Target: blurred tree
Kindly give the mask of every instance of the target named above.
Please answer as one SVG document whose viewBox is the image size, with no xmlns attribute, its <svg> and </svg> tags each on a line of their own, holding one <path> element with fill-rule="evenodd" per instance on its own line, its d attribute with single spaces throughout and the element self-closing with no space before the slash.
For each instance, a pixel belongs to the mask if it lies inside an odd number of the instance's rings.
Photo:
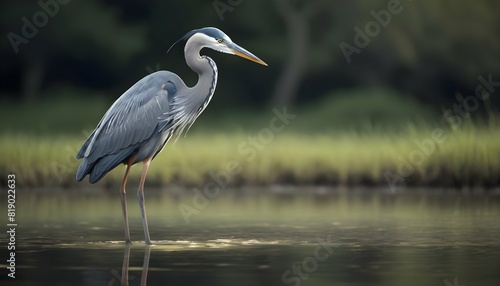
<svg viewBox="0 0 500 286">
<path fill-rule="evenodd" d="M 0 94 L 20 95 L 25 101 L 39 96 L 41 88 L 49 90 L 54 86 L 68 81 L 80 89 L 116 89 L 109 93 L 113 98 L 144 75 L 158 69 L 168 69 L 181 75 L 191 86 L 197 78 L 185 64 L 180 46 L 166 54 L 168 47 L 188 30 L 205 26 L 217 26 L 271 65 L 263 71 L 227 57 L 221 57 L 208 50 L 203 52 L 216 58 L 224 84 L 219 84 L 217 98 L 212 107 L 228 108 L 258 106 L 265 104 L 286 105 L 320 99 L 338 89 L 388 87 L 408 96 L 415 96 L 429 104 L 440 105 L 455 100 L 455 93 L 473 93 L 477 83 L 477 76 L 492 74 L 497 82 L 500 75 L 500 17 L 500 5 L 492 0 L 468 2 L 421 0 L 417 1 L 399 1 L 404 8 L 401 13 L 392 15 L 389 24 L 383 27 L 359 53 L 353 54 L 351 63 L 347 62 L 340 48 L 342 42 L 353 44 L 356 27 L 364 31 L 367 23 L 374 20 L 373 13 L 387 8 L 389 0 L 368 0 L 334 1 L 328 0 L 220 1 L 232 6 L 222 17 L 211 1 L 194 0 L 172 3 L 161 0 L 143 2 L 131 0 L 100 0 L 78 1 L 74 0 L 58 6 L 58 11 L 48 16 L 46 22 L 39 12 L 45 9 L 36 2 L 6 1 L 0 2 L 0 30 L 4 37 L 0 44 L 0 52 L 4 55 L 0 73 L 4 83 Z M 27 20 L 34 24 L 37 31 L 27 36 L 22 33 Z M 15 39 L 19 42 L 17 55 L 11 41 L 13 33 L 28 40 Z M 65 2 L 62 0 L 42 0 L 42 4 Z M 493 104 L 500 106 L 500 97 L 492 97 Z"/>
<path fill-rule="evenodd" d="M 290 41 L 289 50 L 289 55 L 282 72 L 275 86 L 275 90 L 272 99 L 272 104 L 276 106 L 281 106 L 290 104 L 295 98 L 297 93 L 307 66 L 307 57 L 310 39 L 309 35 L 310 31 L 309 25 L 311 12 L 314 6 L 301 3 L 300 8 L 294 1 L 286 0 L 275 0 L 276 5 L 287 27 L 287 35 Z"/>
<path fill-rule="evenodd" d="M 370 40 L 369 45 L 360 49 L 360 53 L 352 55 L 352 63 L 347 62 L 339 45 L 344 41 L 354 46 L 355 26 L 365 32 L 368 23 L 376 20 L 372 14 L 385 10 L 391 1 L 383 0 L 375 1 L 371 0 L 337 1 L 317 0 L 307 2 L 310 7 L 314 7 L 313 17 L 307 17 L 310 31 L 309 54 L 303 81 L 299 94 L 300 98 L 309 100 L 316 95 L 322 96 L 330 88 L 364 86 L 368 87 L 389 86 L 407 94 L 416 96 L 429 103 L 442 104 L 455 100 L 455 93 L 472 93 L 477 84 L 477 76 L 491 73 L 500 75 L 499 55 L 500 45 L 500 17 L 500 5 L 490 0 L 481 0 L 474 2 L 433 1 L 429 0 L 406 2 L 401 1 L 402 13 L 391 15 L 388 25 L 380 25 L 379 31 Z M 500 100 L 496 97 L 496 106 L 500 105 Z"/>
<path fill-rule="evenodd" d="M 10 64 L 20 64 L 22 77 L 20 84 L 21 96 L 22 100 L 34 100 L 40 93 L 40 89 L 46 73 L 55 58 L 69 58 L 84 61 L 91 59 L 101 62 L 103 66 L 111 66 L 120 67 L 133 55 L 146 48 L 146 33 L 143 25 L 125 25 L 118 16 L 119 7 L 113 6 L 107 6 L 96 0 L 82 1 L 71 1 L 64 5 L 54 0 L 35 2 L 3 1 L 0 8 L 2 28 L 9 37 L 9 46 L 2 45 L 2 53 L 14 54 L 16 58 Z M 62 75 L 66 71 L 58 71 L 58 76 Z"/>
<path fill-rule="evenodd" d="M 282 48 L 289 51 L 283 71 L 275 86 L 275 90 L 271 101 L 272 105 L 291 105 L 299 95 L 301 84 L 305 79 L 321 78 L 324 82 L 319 84 L 320 88 L 309 87 L 305 90 L 311 91 L 307 94 L 309 99 L 316 94 L 328 92 L 333 87 L 332 83 L 336 82 L 335 78 L 335 65 L 338 61 L 341 53 L 336 48 L 341 40 L 345 38 L 351 28 L 349 22 L 356 18 L 357 12 L 354 8 L 356 4 L 352 1 L 333 2 L 329 0 L 319 0 L 307 1 L 301 0 L 293 1 L 275 0 L 277 8 L 285 23 L 289 44 Z M 329 87 L 323 90 L 325 84 Z M 332 79 L 325 80 L 325 76 Z"/>
<path fill-rule="evenodd" d="M 474 89 L 478 83 L 477 76 L 492 73 L 500 77 L 500 52 L 500 32 L 498 28 L 500 24 L 500 6 L 496 1 L 484 0 L 469 2 L 441 1 L 424 0 L 413 3 L 404 11 L 404 15 L 396 19 L 396 24 L 390 26 L 384 40 L 386 47 L 390 45 L 395 58 L 399 59 L 402 67 L 411 72 L 406 72 L 399 83 L 392 82 L 393 84 L 405 87 L 410 90 L 415 90 L 419 96 L 430 102 L 443 102 L 454 100 L 456 92 L 473 93 Z M 499 100 L 495 99 L 498 105 Z"/>
</svg>

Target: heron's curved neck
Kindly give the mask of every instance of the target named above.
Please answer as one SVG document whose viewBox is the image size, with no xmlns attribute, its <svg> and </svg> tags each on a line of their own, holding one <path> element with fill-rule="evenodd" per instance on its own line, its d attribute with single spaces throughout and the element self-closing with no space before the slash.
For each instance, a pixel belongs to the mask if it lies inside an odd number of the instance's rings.
<svg viewBox="0 0 500 286">
<path fill-rule="evenodd" d="M 196 38 L 193 42 L 191 38 L 186 45 L 185 50 L 185 56 L 187 65 L 194 71 L 198 74 L 199 78 L 197 84 L 192 88 L 206 89 L 210 89 L 211 94 L 215 88 L 217 82 L 217 78 L 218 72 L 217 67 L 214 61 L 210 58 L 206 56 L 200 56 L 200 50 L 204 47 L 196 43 Z"/>
</svg>

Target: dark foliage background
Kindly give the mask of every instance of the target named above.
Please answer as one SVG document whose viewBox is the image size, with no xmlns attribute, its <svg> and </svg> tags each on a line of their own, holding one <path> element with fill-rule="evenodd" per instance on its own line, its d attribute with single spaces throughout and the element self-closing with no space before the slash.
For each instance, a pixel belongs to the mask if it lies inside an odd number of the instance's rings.
<svg viewBox="0 0 500 286">
<path fill-rule="evenodd" d="M 196 76 L 185 64 L 181 45 L 167 53 L 167 48 L 187 31 L 204 26 L 215 26 L 226 32 L 233 40 L 256 54 L 270 65 L 266 69 L 243 60 L 209 51 L 204 52 L 216 60 L 220 73 L 217 95 L 211 106 L 212 110 L 237 113 L 242 110 L 257 110 L 270 106 L 292 105 L 297 109 L 307 107 L 327 110 L 318 113 L 334 114 L 342 111 L 333 106 L 340 103 L 335 98 L 348 98 L 353 94 L 359 94 L 347 106 L 354 105 L 361 110 L 369 109 L 376 100 L 384 107 L 377 112 L 392 114 L 390 110 L 401 110 L 405 113 L 418 114 L 425 118 L 452 104 L 465 95 L 473 94 L 478 83 L 477 76 L 500 75 L 500 18 L 500 5 L 492 0 L 468 1 L 431 1 L 360 0 L 346 1 L 316 0 L 311 1 L 265 0 L 176 1 L 88 0 L 42 0 L 38 1 L 3 1 L 0 5 L 0 50 L 2 55 L 0 101 L 10 109 L 20 104 L 58 101 L 62 98 L 72 100 L 81 109 L 85 108 L 92 112 L 89 100 L 104 99 L 106 107 L 138 79 L 157 69 L 167 69 L 178 73 L 189 84 L 195 84 Z M 373 14 L 397 4 L 402 10 L 376 32 L 367 46 L 352 55 L 349 64 L 341 48 L 342 43 L 354 46 L 355 26 L 366 32 L 366 24 L 375 19 Z M 30 38 L 23 33 L 23 16 L 31 23 L 42 22 Z M 55 12 L 46 20 L 36 16 L 45 7 Z M 496 109 L 500 103 L 498 96 L 491 96 L 491 108 Z M 13 44 L 13 34 L 26 39 L 27 43 Z M 407 112 L 408 105 L 417 106 L 415 110 Z M 376 120 L 377 115 L 369 114 L 369 120 Z M 96 117 L 103 113 L 99 108 Z M 33 122 L 27 129 L 37 125 Z"/>
</svg>

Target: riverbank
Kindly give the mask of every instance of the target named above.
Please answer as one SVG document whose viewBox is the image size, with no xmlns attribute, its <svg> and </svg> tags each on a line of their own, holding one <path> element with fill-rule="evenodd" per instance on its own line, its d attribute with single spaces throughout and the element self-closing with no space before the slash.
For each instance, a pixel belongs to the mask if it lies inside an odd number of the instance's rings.
<svg viewBox="0 0 500 286">
<path fill-rule="evenodd" d="M 439 128 L 409 131 L 402 133 L 381 133 L 361 134 L 352 132 L 324 135 L 308 135 L 297 133 L 280 133 L 268 138 L 262 137 L 260 133 L 211 134 L 195 133 L 179 139 L 177 143 L 168 145 L 154 161 L 148 175 L 148 185 L 157 187 L 180 186 L 210 187 L 212 183 L 223 187 L 247 185 L 259 186 L 276 184 L 283 185 L 314 185 L 341 186 L 358 185 L 394 188 L 406 186 L 459 187 L 494 187 L 500 184 L 500 131 L 496 128 L 465 128 L 454 131 Z M 83 135 L 75 136 L 5 135 L 0 140 L 0 174 L 15 173 L 19 187 L 67 187 L 84 186 L 89 183 L 78 184 L 74 178 L 78 163 L 74 156 L 85 139 Z M 124 167 L 118 167 L 99 182 L 100 187 L 116 187 L 122 179 Z M 131 181 L 137 182 L 142 168 L 135 165 L 131 174 Z"/>
</svg>

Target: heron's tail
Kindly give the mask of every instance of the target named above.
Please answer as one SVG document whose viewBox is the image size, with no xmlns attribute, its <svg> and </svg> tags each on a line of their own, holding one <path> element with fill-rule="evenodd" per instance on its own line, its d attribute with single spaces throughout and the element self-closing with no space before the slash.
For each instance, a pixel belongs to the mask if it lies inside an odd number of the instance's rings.
<svg viewBox="0 0 500 286">
<path fill-rule="evenodd" d="M 83 160 L 79 166 L 77 171 L 76 174 L 76 180 L 80 182 L 81 181 L 85 178 L 88 173 L 89 175 L 90 170 L 92 169 L 96 162 L 94 162 L 90 163 L 88 159 L 89 158 L 83 158 Z"/>
<path fill-rule="evenodd" d="M 105 176 L 105 175 L 127 159 L 133 152 L 133 150 L 128 150 L 126 149 L 114 154 L 107 155 L 91 163 L 89 162 L 88 158 L 84 158 L 77 171 L 76 176 L 77 181 L 82 181 L 89 174 L 89 182 L 93 184 L 97 182 Z"/>
</svg>

